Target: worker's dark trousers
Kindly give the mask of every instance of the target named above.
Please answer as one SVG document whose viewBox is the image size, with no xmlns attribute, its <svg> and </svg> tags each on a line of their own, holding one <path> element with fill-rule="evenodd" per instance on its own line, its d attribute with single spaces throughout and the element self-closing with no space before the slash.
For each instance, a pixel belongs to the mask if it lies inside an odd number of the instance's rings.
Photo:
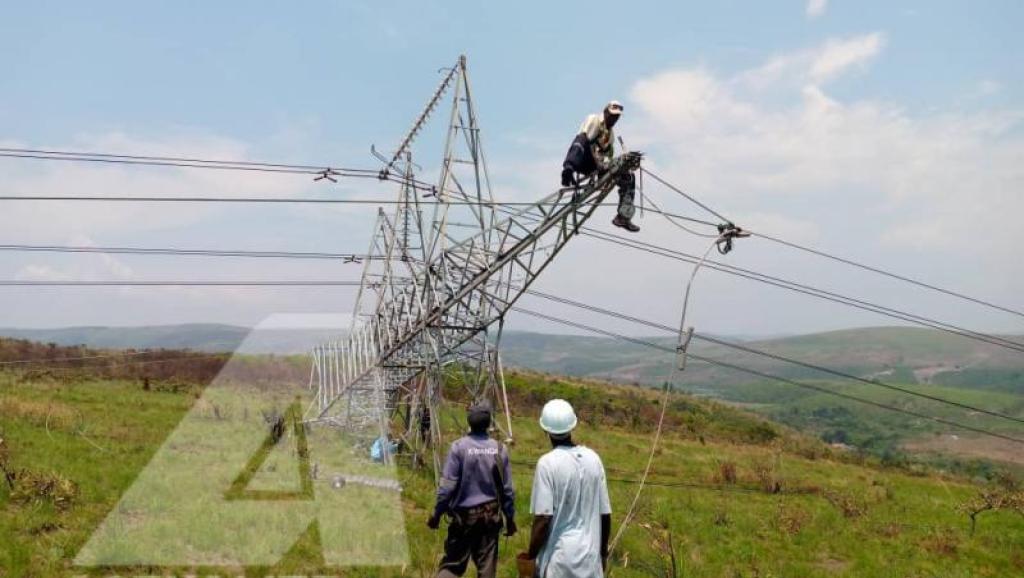
<svg viewBox="0 0 1024 578">
<path fill-rule="evenodd" d="M 636 181 L 634 175 L 630 172 L 625 172 L 619 176 L 617 181 L 619 196 L 619 202 L 617 211 L 618 215 L 624 219 L 631 220 L 635 213 L 635 208 L 634 203 L 636 187 Z"/>
<path fill-rule="evenodd" d="M 475 563 L 480 578 L 494 578 L 496 573 L 499 537 L 502 526 L 500 509 L 497 500 L 471 508 L 459 508 L 453 512 L 449 526 L 444 555 L 437 574 L 437 578 L 450 578 L 464 576 L 471 558 Z"/>
</svg>

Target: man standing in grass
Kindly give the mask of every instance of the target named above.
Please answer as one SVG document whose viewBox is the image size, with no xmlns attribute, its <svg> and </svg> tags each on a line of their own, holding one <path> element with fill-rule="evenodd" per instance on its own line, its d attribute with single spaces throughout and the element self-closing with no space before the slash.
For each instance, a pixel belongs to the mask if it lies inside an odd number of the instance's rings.
<svg viewBox="0 0 1024 578">
<path fill-rule="evenodd" d="M 442 515 L 449 514 L 450 518 L 444 556 L 437 574 L 438 578 L 461 577 L 466 571 L 471 558 L 475 564 L 480 578 L 494 578 L 498 559 L 498 544 L 503 514 L 505 519 L 506 535 L 512 537 L 516 532 L 514 500 L 515 496 L 508 454 L 503 445 L 489 437 L 488 432 L 492 418 L 492 410 L 488 403 L 472 405 L 467 416 L 471 432 L 452 443 L 443 470 L 434 512 L 426 524 L 432 529 L 438 529 Z"/>
<path fill-rule="evenodd" d="M 540 420 L 541 428 L 548 433 L 553 449 L 539 459 L 536 468 L 531 500 L 531 512 L 534 517 L 527 559 L 533 561 L 535 575 L 547 578 L 603 578 L 608 553 L 607 549 L 611 526 L 611 510 L 604 468 L 601 459 L 593 450 L 574 443 L 570 434 L 578 422 L 571 404 L 561 399 L 550 400 L 544 407 Z"/>
</svg>

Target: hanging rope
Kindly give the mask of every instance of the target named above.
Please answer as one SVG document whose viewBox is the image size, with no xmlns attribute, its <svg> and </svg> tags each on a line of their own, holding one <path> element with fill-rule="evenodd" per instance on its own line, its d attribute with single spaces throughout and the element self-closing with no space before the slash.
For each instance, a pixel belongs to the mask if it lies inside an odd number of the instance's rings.
<svg viewBox="0 0 1024 578">
<path fill-rule="evenodd" d="M 709 245 L 700 261 L 695 264 L 686 285 L 677 339 L 676 358 L 669 372 L 664 386 L 659 417 L 647 462 L 632 501 L 620 526 L 609 546 L 608 551 L 609 555 L 613 552 L 621 539 L 625 530 L 634 517 L 639 500 L 650 473 L 663 429 L 668 403 L 675 378 L 685 367 L 687 351 L 694 329 L 686 327 L 687 314 L 692 288 L 695 278 L 710 254 L 723 240 L 724 234 L 719 236 Z"/>
</svg>

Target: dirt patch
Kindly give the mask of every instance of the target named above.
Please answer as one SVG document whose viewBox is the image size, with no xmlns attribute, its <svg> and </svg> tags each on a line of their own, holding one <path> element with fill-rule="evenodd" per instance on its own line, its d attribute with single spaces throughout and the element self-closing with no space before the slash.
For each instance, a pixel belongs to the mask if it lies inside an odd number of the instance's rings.
<svg viewBox="0 0 1024 578">
<path fill-rule="evenodd" d="M 824 556 L 815 564 L 820 568 L 830 575 L 834 575 L 844 573 L 849 566 L 849 562 L 826 556 Z"/>
<path fill-rule="evenodd" d="M 937 366 L 933 366 L 916 369 L 913 370 L 913 374 L 918 383 L 931 384 L 934 377 L 942 373 L 958 371 L 962 368 L 958 367 L 944 366 L 941 365 Z"/>
<path fill-rule="evenodd" d="M 1007 440 L 985 437 L 971 437 L 942 435 L 906 442 L 902 447 L 911 452 L 936 452 L 964 457 L 983 458 L 1004 462 L 1024 465 L 1024 452 L 1020 451 L 1019 445 Z"/>
</svg>

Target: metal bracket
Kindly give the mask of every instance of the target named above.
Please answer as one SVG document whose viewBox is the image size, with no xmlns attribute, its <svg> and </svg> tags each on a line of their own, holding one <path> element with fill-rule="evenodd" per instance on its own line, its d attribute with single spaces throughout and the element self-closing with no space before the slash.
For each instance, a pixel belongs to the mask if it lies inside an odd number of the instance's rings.
<svg viewBox="0 0 1024 578">
<path fill-rule="evenodd" d="M 327 180 L 333 183 L 339 182 L 333 176 L 339 174 L 331 168 L 329 167 L 318 173 L 318 176 L 313 179 L 315 181 Z"/>
<path fill-rule="evenodd" d="M 694 333 L 694 329 L 691 325 L 681 337 L 680 341 L 676 348 L 676 362 L 678 371 L 685 371 L 687 360 L 687 352 Z"/>
</svg>

